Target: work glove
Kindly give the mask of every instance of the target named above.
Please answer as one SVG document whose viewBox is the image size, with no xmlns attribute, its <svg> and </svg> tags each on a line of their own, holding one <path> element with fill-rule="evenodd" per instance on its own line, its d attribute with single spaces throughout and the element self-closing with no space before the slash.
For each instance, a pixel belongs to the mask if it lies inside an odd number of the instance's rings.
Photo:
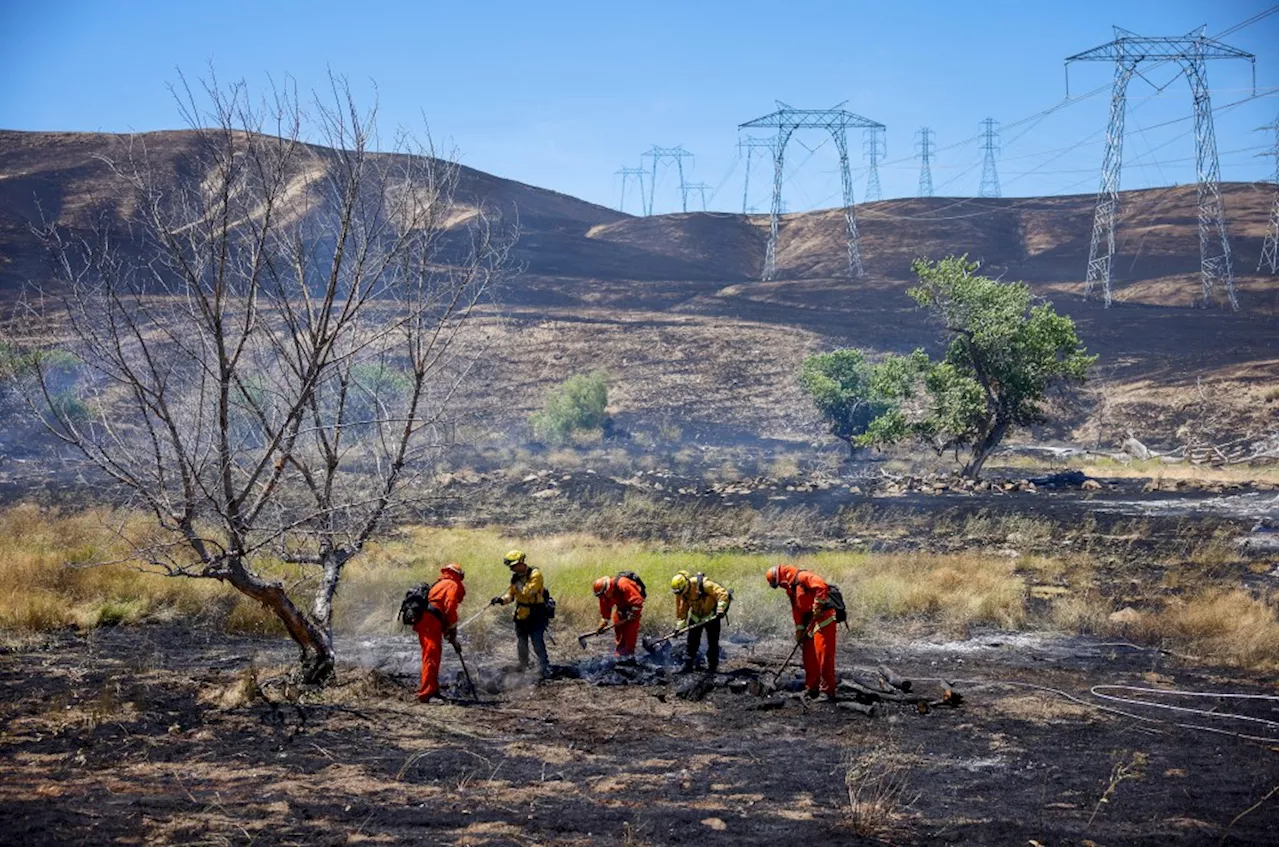
<svg viewBox="0 0 1280 847">
<path fill-rule="evenodd" d="M 504 598 L 501 596 L 496 596 L 491 599 L 489 604 L 490 606 L 503 605 L 504 603 Z"/>
<path fill-rule="evenodd" d="M 461 649 L 457 640 L 457 633 L 456 629 L 450 629 L 444 633 L 445 639 L 453 646 L 456 651 Z"/>
<path fill-rule="evenodd" d="M 797 629 L 795 633 L 795 639 L 797 644 L 801 644 L 808 639 L 808 635 L 806 631 L 802 629 Z"/>
<path fill-rule="evenodd" d="M 597 633 L 602 632 L 607 629 L 610 625 L 609 619 L 602 619 L 597 629 Z"/>
</svg>

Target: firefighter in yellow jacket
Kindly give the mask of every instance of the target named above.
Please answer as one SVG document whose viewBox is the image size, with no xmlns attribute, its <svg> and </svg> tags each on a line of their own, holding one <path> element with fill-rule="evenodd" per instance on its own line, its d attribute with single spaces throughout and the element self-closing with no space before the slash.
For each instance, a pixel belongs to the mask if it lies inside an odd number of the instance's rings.
<svg viewBox="0 0 1280 847">
<path fill-rule="evenodd" d="M 717 672 L 719 657 L 719 641 L 721 622 L 728 610 L 732 599 L 731 592 L 700 573 L 693 574 L 681 569 L 671 580 L 671 590 L 675 597 L 677 629 L 688 627 L 686 657 L 682 672 L 689 672 L 693 670 L 698 653 L 702 634 L 705 630 L 707 638 L 707 668 L 710 673 Z"/>
<path fill-rule="evenodd" d="M 527 669 L 529 662 L 529 644 L 531 640 L 539 663 L 541 676 L 546 679 L 550 673 L 549 661 L 545 643 L 545 632 L 549 623 L 548 596 L 540 570 L 527 564 L 525 554 L 519 550 L 511 550 L 503 559 L 511 574 L 510 585 L 504 594 L 492 598 L 491 605 L 503 605 L 514 603 L 516 607 L 513 618 L 517 639 L 518 660 L 521 670 Z"/>
</svg>

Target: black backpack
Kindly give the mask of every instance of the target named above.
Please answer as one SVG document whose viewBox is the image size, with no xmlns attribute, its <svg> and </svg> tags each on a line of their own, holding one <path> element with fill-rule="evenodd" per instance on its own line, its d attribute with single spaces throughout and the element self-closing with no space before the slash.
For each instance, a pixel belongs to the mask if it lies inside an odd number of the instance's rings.
<svg viewBox="0 0 1280 847">
<path fill-rule="evenodd" d="M 836 624 L 845 623 L 848 617 L 845 602 L 840 588 L 836 584 L 828 583 L 828 601 L 829 607 L 835 609 L 836 614 L 835 618 Z"/>
<path fill-rule="evenodd" d="M 617 577 L 624 577 L 632 581 L 637 585 L 642 597 L 647 599 L 647 590 L 644 583 L 638 574 L 633 571 L 628 570 L 618 571 Z"/>
<path fill-rule="evenodd" d="M 403 625 L 414 626 L 427 611 L 429 593 L 433 585 L 432 583 L 420 583 L 407 591 L 400 607 L 399 619 Z"/>
</svg>

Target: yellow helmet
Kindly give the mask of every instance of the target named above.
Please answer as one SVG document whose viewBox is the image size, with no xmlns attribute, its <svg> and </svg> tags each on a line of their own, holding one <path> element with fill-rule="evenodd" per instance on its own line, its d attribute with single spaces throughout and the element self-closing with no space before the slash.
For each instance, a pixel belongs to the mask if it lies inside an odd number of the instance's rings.
<svg viewBox="0 0 1280 847">
<path fill-rule="evenodd" d="M 525 561 L 525 553 L 518 549 L 511 549 L 505 556 L 503 561 L 506 566 L 510 567 L 514 565 Z"/>
<path fill-rule="evenodd" d="M 671 581 L 670 585 L 672 593 L 677 595 L 682 594 L 686 591 L 690 583 L 689 575 L 687 571 L 681 570 L 674 575 Z"/>
</svg>

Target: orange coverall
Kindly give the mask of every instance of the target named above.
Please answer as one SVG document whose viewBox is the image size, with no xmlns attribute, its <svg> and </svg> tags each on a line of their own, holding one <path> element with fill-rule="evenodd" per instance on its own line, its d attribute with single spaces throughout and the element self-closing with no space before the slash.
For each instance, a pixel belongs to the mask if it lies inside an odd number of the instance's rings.
<svg viewBox="0 0 1280 847">
<path fill-rule="evenodd" d="M 802 650 L 806 688 L 834 695 L 836 690 L 835 661 L 836 637 L 835 610 L 824 606 L 828 596 L 828 586 L 820 576 L 808 571 L 800 571 L 790 566 L 783 566 L 780 572 L 779 584 L 786 589 L 792 605 L 793 618 L 797 633 L 812 633 L 803 643 Z M 806 622 L 806 617 L 816 609 L 820 609 Z"/>
<path fill-rule="evenodd" d="M 417 697 L 421 702 L 439 694 L 438 674 L 442 658 L 444 635 L 456 627 L 458 619 L 457 609 L 465 596 L 465 588 L 457 577 L 451 572 L 445 572 L 432 587 L 428 596 L 429 607 L 438 611 L 439 615 L 427 610 L 413 627 L 420 640 L 421 652 L 421 679 Z"/>
<path fill-rule="evenodd" d="M 615 654 L 619 656 L 629 656 L 634 654 L 640 626 L 640 620 L 644 598 L 635 582 L 625 577 L 616 577 L 610 590 L 600 597 L 600 615 L 602 619 L 609 619 L 612 611 L 612 621 L 615 626 Z M 622 622 L 628 615 L 630 619 Z"/>
</svg>

